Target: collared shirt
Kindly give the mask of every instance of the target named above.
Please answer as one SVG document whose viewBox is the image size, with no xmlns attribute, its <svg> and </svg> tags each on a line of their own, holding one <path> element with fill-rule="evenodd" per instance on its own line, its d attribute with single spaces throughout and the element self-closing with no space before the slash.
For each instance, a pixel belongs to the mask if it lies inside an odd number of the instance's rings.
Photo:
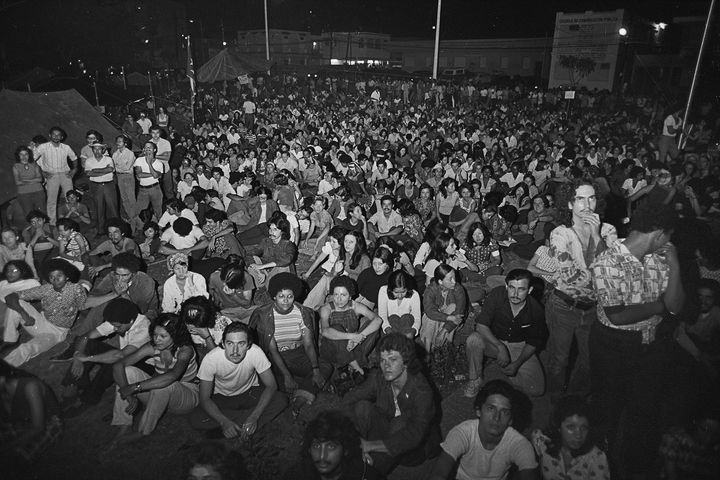
<svg viewBox="0 0 720 480">
<path fill-rule="evenodd" d="M 69 145 L 61 143 L 56 146 L 51 142 L 47 142 L 38 146 L 35 152 L 36 157 L 36 161 L 43 171 L 49 173 L 65 173 L 71 170 L 67 162 L 68 158 L 72 161 L 77 161 L 77 156 Z"/>
<path fill-rule="evenodd" d="M 628 325 L 614 325 L 608 318 L 603 307 L 639 305 L 656 301 L 667 288 L 669 279 L 669 266 L 656 254 L 648 254 L 640 261 L 629 251 L 623 242 L 617 241 L 599 256 L 592 266 L 594 288 L 598 301 L 598 319 L 603 325 L 615 329 L 631 331 L 638 331 L 642 333 L 642 342 L 646 344 L 653 342 L 656 327 L 662 320 L 662 316 L 654 315 L 644 320 Z"/>
<path fill-rule="evenodd" d="M 130 149 L 125 148 L 117 150 L 113 153 L 112 158 L 115 164 L 116 173 L 120 174 L 124 174 L 133 173 L 133 168 L 136 158 L 133 152 Z"/>
<path fill-rule="evenodd" d="M 45 318 L 51 323 L 62 328 L 72 328 L 79 310 L 85 303 L 87 296 L 87 292 L 83 286 L 68 281 L 59 293 L 54 289 L 52 285 L 46 284 L 19 292 L 19 299 L 27 301 L 40 300 Z"/>
<path fill-rule="evenodd" d="M 387 233 L 391 230 L 396 227 L 404 227 L 403 220 L 400 214 L 393 210 L 391 213 L 389 218 L 385 216 L 384 212 L 381 211 L 374 214 L 369 220 L 369 222 L 375 224 L 377 228 L 380 233 Z"/>
<path fill-rule="evenodd" d="M 495 288 L 489 293 L 477 318 L 476 323 L 489 327 L 495 337 L 499 340 L 513 343 L 524 342 L 536 348 L 541 347 L 545 339 L 545 321 L 544 308 L 532 297 L 528 295 L 526 302 L 517 315 L 513 315 L 506 287 L 500 286 Z"/>
<path fill-rule="evenodd" d="M 158 300 L 155 280 L 144 272 L 136 272 L 130 281 L 129 287 L 127 290 L 127 295 L 132 302 L 136 304 L 140 312 L 151 320 L 155 319 L 158 314 Z M 115 284 L 126 281 L 119 277 L 112 271 L 107 275 L 92 289 L 92 296 L 99 296 L 106 295 L 114 291 Z"/>
<path fill-rule="evenodd" d="M 85 167 L 86 171 L 91 171 L 95 169 L 103 169 L 109 166 L 114 168 L 113 160 L 108 155 L 103 155 L 103 157 L 99 160 L 94 156 L 87 158 L 85 162 Z M 90 181 L 96 183 L 102 183 L 109 182 L 113 180 L 113 172 L 109 172 L 99 176 L 88 177 Z"/>
<path fill-rule="evenodd" d="M 557 262 L 557 268 L 550 282 L 559 290 L 577 300 L 590 303 L 595 300 L 595 293 L 592 286 L 589 265 L 594 259 L 589 252 L 595 252 L 596 244 L 589 245 L 587 258 L 583 251 L 582 244 L 577 234 L 573 228 L 560 225 L 551 232 L 549 254 L 550 259 Z M 601 236 L 607 245 L 613 244 L 617 239 L 617 233 L 615 227 L 609 224 L 603 223 L 601 229 Z"/>
<path fill-rule="evenodd" d="M 121 350 L 128 346 L 132 346 L 138 349 L 150 341 L 149 331 L 150 321 L 145 315 L 138 314 L 136 318 L 132 323 L 130 327 L 124 335 L 118 335 L 119 345 Z M 95 328 L 99 334 L 105 337 L 109 336 L 116 332 L 115 328 L 110 322 L 104 322 Z"/>
</svg>

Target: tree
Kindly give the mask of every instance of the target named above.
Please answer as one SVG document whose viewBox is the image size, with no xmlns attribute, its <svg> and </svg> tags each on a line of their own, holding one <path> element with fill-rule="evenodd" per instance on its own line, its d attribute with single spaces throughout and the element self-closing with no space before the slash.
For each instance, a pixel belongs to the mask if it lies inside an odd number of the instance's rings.
<svg viewBox="0 0 720 480">
<path fill-rule="evenodd" d="M 568 69 L 571 83 L 574 87 L 583 79 L 591 74 L 596 69 L 596 61 L 589 57 L 583 57 L 572 55 L 560 55 L 559 62 L 562 67 Z"/>
</svg>

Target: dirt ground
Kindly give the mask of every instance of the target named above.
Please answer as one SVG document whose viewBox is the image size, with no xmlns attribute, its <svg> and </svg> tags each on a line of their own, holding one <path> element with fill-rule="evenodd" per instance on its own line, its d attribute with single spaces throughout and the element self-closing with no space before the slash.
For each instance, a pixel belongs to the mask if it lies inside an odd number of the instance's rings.
<svg viewBox="0 0 720 480">
<path fill-rule="evenodd" d="M 195 445 L 205 440 L 204 434 L 191 428 L 184 416 L 165 415 L 152 435 L 132 444 L 109 449 L 109 445 L 117 431 L 110 424 L 114 391 L 109 388 L 100 403 L 76 417 L 66 420 L 64 434 L 61 440 L 30 467 L 18 465 L 0 468 L 0 477 L 6 480 L 23 479 L 123 480 L 127 479 L 150 480 L 180 479 L 185 477 L 183 462 L 187 452 Z M 328 392 L 321 392 L 313 406 L 305 408 L 296 420 L 288 409 L 276 420 L 255 435 L 252 440 L 243 445 L 230 441 L 230 445 L 242 455 L 255 479 L 278 479 L 298 460 L 304 427 L 320 410 L 339 408 L 340 402 L 337 396 Z M 442 434 L 458 423 L 473 416 L 472 401 L 463 397 L 461 391 L 462 379 L 437 378 L 443 397 Z M 42 378 L 60 395 L 60 383 L 70 363 L 52 363 L 49 358 L 63 346 L 59 346 L 27 363 L 24 368 Z M 393 480 L 419 480 L 427 476 L 432 462 L 413 468 L 399 468 L 389 477 Z M 534 401 L 533 424 L 541 425 L 549 409 L 547 399 L 541 398 Z M 161 285 L 167 276 L 167 270 L 163 261 L 149 267 L 148 271 Z M 302 254 L 297 264 L 299 271 L 304 271 L 310 263 L 311 258 Z M 461 345 L 470 330 L 470 325 L 457 334 L 456 343 Z M 516 261 L 506 262 L 506 269 L 520 264 Z"/>
</svg>

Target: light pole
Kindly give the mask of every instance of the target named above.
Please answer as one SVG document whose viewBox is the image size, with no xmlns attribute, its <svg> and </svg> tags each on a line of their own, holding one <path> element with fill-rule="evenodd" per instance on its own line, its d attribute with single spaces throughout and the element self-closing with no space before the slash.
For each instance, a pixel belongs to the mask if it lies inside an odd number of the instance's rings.
<svg viewBox="0 0 720 480">
<path fill-rule="evenodd" d="M 434 59 L 433 64 L 433 79 L 437 80 L 438 71 L 439 55 L 440 26 L 441 16 L 441 6 L 442 0 L 438 0 L 437 7 L 437 13 L 435 29 Z"/>
<path fill-rule="evenodd" d="M 627 45 L 629 31 L 624 27 L 620 27 L 618 31 L 619 39 L 620 43 L 618 51 L 618 73 L 616 78 L 618 79 L 617 85 L 615 85 L 615 91 L 622 93 L 625 76 L 626 59 L 628 46 Z"/>
<path fill-rule="evenodd" d="M 265 36 L 266 56 L 266 60 L 269 61 L 270 59 L 269 38 L 268 17 L 268 9 L 267 0 L 264 0 L 264 10 L 265 32 Z"/>
</svg>

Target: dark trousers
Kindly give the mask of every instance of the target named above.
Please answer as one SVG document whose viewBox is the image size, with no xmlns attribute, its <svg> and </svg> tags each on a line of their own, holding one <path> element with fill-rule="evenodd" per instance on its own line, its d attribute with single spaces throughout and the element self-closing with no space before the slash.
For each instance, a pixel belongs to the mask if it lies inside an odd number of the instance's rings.
<svg viewBox="0 0 720 480">
<path fill-rule="evenodd" d="M 665 339 L 657 339 L 647 346 L 641 343 L 641 333 L 614 329 L 605 326 L 599 322 L 594 322 L 590 327 L 589 348 L 593 395 L 599 417 L 600 432 L 604 434 L 608 442 L 610 463 L 620 469 L 621 478 L 630 474 L 648 472 L 652 468 L 658 451 L 660 439 L 659 417 L 662 380 L 667 369 L 667 353 L 669 346 Z"/>
<path fill-rule="evenodd" d="M 350 351 L 347 350 L 347 340 L 332 340 L 325 338 L 321 338 L 320 354 L 321 358 L 326 360 L 337 368 L 344 367 L 354 360 L 364 369 L 367 365 L 368 356 L 372 351 L 379 336 L 379 330 L 369 335 L 363 342 Z M 340 325 L 334 325 L 329 328 L 331 328 L 344 333 L 348 332 Z M 366 327 L 369 322 L 367 320 L 358 330 L 359 333 Z"/>
<path fill-rule="evenodd" d="M 226 396 L 214 393 L 211 398 L 223 414 L 238 425 L 242 425 L 255 407 L 256 407 L 265 388 L 264 386 L 254 386 L 242 394 L 234 396 Z M 276 418 L 288 405 L 287 396 L 277 390 L 271 400 L 258 419 L 258 429 Z M 190 423 L 193 428 L 204 430 L 208 430 L 220 427 L 218 423 L 206 413 L 206 411 L 199 405 L 191 414 Z"/>
<path fill-rule="evenodd" d="M 306 353 L 304 348 L 301 346 L 292 350 L 287 350 L 280 353 L 287 368 L 297 383 L 299 389 L 307 391 L 314 395 L 318 393 L 319 389 L 313 381 L 313 371 L 311 363 Z M 326 381 L 332 373 L 332 365 L 320 358 L 318 358 L 320 373 Z M 282 386 L 282 375 L 276 371 L 276 377 Z"/>
<path fill-rule="evenodd" d="M 104 234 L 106 218 L 113 218 L 118 216 L 117 199 L 117 192 L 115 182 L 111 181 L 106 183 L 99 183 L 91 181 L 89 183 L 91 196 L 94 200 L 97 208 L 96 223 L 96 227 L 100 236 Z"/>
</svg>

